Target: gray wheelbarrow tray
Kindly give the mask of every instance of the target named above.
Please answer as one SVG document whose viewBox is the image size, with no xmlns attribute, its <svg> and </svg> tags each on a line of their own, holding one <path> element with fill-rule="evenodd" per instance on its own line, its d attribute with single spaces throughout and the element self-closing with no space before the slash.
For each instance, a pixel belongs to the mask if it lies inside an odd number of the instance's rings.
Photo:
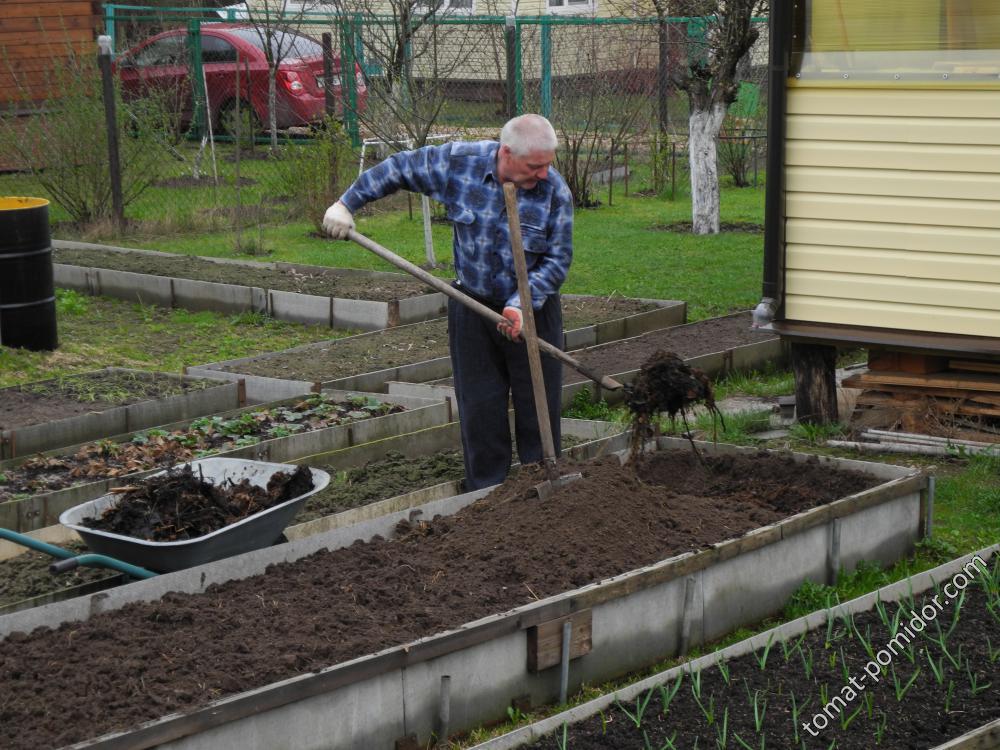
<svg viewBox="0 0 1000 750">
<path fill-rule="evenodd" d="M 60 515 L 59 522 L 77 533 L 92 551 L 158 572 L 172 572 L 269 546 L 277 542 L 288 524 L 310 496 L 329 485 L 330 475 L 321 470 L 310 467 L 315 487 L 310 491 L 203 536 L 188 540 L 164 542 L 149 541 L 85 527 L 81 523 L 84 519 L 97 517 L 120 501 L 121 495 L 108 494 L 66 510 Z M 220 484 L 228 480 L 238 482 L 245 478 L 255 486 L 265 487 L 272 476 L 281 471 L 294 471 L 294 465 L 233 458 L 215 457 L 189 462 L 192 469 L 210 483 Z M 150 476 L 161 476 L 165 471 Z"/>
</svg>

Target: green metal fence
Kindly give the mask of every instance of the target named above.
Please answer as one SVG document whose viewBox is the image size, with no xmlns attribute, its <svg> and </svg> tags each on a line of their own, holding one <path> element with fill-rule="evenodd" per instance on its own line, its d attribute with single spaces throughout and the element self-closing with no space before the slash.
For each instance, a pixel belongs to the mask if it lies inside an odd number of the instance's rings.
<svg viewBox="0 0 1000 750">
<path fill-rule="evenodd" d="M 324 208 L 364 166 L 392 151 L 452 139 L 495 138 L 508 117 L 533 110 L 550 118 L 562 141 L 557 164 L 581 205 L 612 201 L 615 194 L 642 191 L 673 195 L 685 189 L 687 98 L 669 85 L 670 67 L 685 65 L 704 40 L 704 19 L 599 18 L 578 16 L 501 17 L 452 14 L 408 17 L 306 13 L 268 18 L 249 18 L 231 9 L 167 8 L 106 4 L 105 28 L 116 56 L 123 134 L 151 121 L 140 113 L 160 107 L 165 129 L 150 139 L 164 151 L 159 174 L 144 166 L 148 187 L 137 191 L 126 213 L 134 223 L 195 230 L 208 223 L 234 228 L 304 217 L 317 224 Z M 724 132 L 726 159 L 735 160 L 745 177 L 763 157 L 759 85 L 765 79 L 767 32 L 745 60 L 742 98 Z M 264 63 L 219 37 L 220 24 L 240 24 L 243 40 L 275 53 Z M 54 132 L 50 123 L 40 122 L 34 132 Z"/>
</svg>

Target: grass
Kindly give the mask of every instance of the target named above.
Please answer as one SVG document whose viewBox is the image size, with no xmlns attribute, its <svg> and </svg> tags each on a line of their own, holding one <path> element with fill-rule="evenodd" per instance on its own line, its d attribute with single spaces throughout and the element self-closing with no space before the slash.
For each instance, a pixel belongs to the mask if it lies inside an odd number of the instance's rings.
<svg viewBox="0 0 1000 750">
<path fill-rule="evenodd" d="M 166 309 L 104 298 L 91 298 L 72 291 L 58 290 L 57 295 L 57 322 L 60 344 L 55 352 L 38 352 L 0 347 L 0 387 L 63 376 L 110 366 L 178 373 L 186 366 L 274 351 L 305 343 L 341 336 L 347 333 L 317 326 L 307 327 L 278 321 L 253 313 L 232 316 L 216 313 Z"/>
</svg>

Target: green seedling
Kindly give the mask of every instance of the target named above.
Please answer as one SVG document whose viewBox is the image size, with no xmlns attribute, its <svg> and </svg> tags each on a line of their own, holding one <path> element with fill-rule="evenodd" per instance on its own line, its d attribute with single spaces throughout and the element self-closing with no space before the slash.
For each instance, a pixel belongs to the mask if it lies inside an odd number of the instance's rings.
<svg viewBox="0 0 1000 750">
<path fill-rule="evenodd" d="M 566 750 L 567 746 L 568 738 L 568 725 L 565 721 L 562 725 L 562 731 L 561 738 L 557 737 L 557 743 L 559 750 Z"/>
<path fill-rule="evenodd" d="M 950 707 L 952 698 L 954 693 L 955 685 L 954 680 L 949 680 L 948 688 L 947 688 L 944 707 L 945 713 L 950 713 Z"/>
<path fill-rule="evenodd" d="M 801 644 L 808 631 L 804 631 L 794 643 L 793 645 L 789 646 L 789 642 L 786 640 L 779 641 L 782 648 L 784 660 L 787 665 L 792 655 L 797 650 L 801 650 Z"/>
<path fill-rule="evenodd" d="M 888 721 L 888 717 L 885 713 L 880 711 L 881 719 L 875 723 L 875 745 L 881 745 L 883 739 L 884 739 Z"/>
<path fill-rule="evenodd" d="M 805 675 L 807 679 L 812 679 L 813 675 L 813 652 L 811 647 L 809 647 L 805 650 L 800 650 L 800 654 L 802 658 Z"/>
<path fill-rule="evenodd" d="M 753 697 L 753 709 L 755 729 L 757 735 L 761 733 L 763 724 L 767 709 L 767 699 L 759 700 L 760 691 L 755 691 Z"/>
<path fill-rule="evenodd" d="M 864 709 L 864 705 L 862 704 L 852 713 L 848 716 L 845 711 L 840 713 L 840 723 L 842 730 L 846 731 L 850 725 Z"/>
<path fill-rule="evenodd" d="M 659 686 L 661 701 L 663 708 L 663 714 L 665 715 L 669 712 L 669 708 L 680 687 L 683 680 L 683 674 L 682 672 L 674 682 L 672 688 L 668 688 L 663 685 Z"/>
<path fill-rule="evenodd" d="M 993 650 L 989 637 L 987 635 L 986 639 L 988 655 L 990 660 L 990 664 L 995 664 L 1000 657 L 1000 648 Z M 3 481 L 1 474 L 0 476 L 0 481 Z"/>
<path fill-rule="evenodd" d="M 738 734 L 734 733 L 733 738 L 738 742 L 740 746 L 746 750 L 765 750 L 765 737 L 763 736 L 760 737 L 760 744 L 758 749 L 754 747 L 741 738 Z"/>
<path fill-rule="evenodd" d="M 723 718 L 721 724 L 716 725 L 716 745 L 718 750 L 725 750 L 728 746 L 728 706 L 724 710 Z"/>
<path fill-rule="evenodd" d="M 872 645 L 871 631 L 870 626 L 866 626 L 866 635 L 862 637 L 862 635 L 855 625 L 854 628 L 854 632 L 869 658 L 871 661 L 876 661 L 875 651 Z"/>
<path fill-rule="evenodd" d="M 728 666 L 724 660 L 720 656 L 717 662 L 717 667 L 726 685 L 729 686 L 730 682 L 730 670 Z"/>
<path fill-rule="evenodd" d="M 973 696 L 977 695 L 990 687 L 992 683 L 983 684 L 979 682 L 979 677 L 970 668 L 970 662 L 966 661 L 966 672 L 969 682 L 971 691 Z"/>
<path fill-rule="evenodd" d="M 670 738 L 665 738 L 665 743 L 658 750 L 678 750 L 674 742 L 677 735 L 676 729 Z"/>
<path fill-rule="evenodd" d="M 791 692 L 791 704 L 792 702 L 791 718 L 793 726 L 793 731 L 795 742 L 798 743 L 800 739 L 799 735 L 800 717 L 803 712 L 811 701 L 811 696 L 801 705 L 797 705 L 795 694 Z"/>
<path fill-rule="evenodd" d="M 696 699 L 700 699 L 701 695 L 701 670 L 697 672 L 690 672 L 692 687 L 692 693 Z"/>
<path fill-rule="evenodd" d="M 897 675 L 893 664 L 890 667 L 895 694 L 897 702 L 901 702 L 918 677 L 921 671 L 919 667 L 916 670 L 905 684 L 901 683 Z"/>
<path fill-rule="evenodd" d="M 708 725 L 712 726 L 715 721 L 714 710 L 714 692 L 710 694 L 707 707 L 702 701 L 700 697 L 696 696 L 695 700 L 706 719 Z"/>
<path fill-rule="evenodd" d="M 924 652 L 930 665 L 933 674 L 938 686 L 942 686 L 944 678 L 944 658 L 942 657 L 935 662 L 931 655 L 929 650 L 924 649 Z"/>
<path fill-rule="evenodd" d="M 765 671 L 769 653 L 773 644 L 773 633 L 769 638 L 761 654 L 754 652 L 754 655 L 761 670 Z"/>
<path fill-rule="evenodd" d="M 642 719 L 653 693 L 654 688 L 650 688 L 645 694 L 645 696 L 636 698 L 636 710 L 634 714 L 624 707 L 617 699 L 616 703 L 619 708 L 633 723 L 638 730 L 641 727 Z"/>
<path fill-rule="evenodd" d="M 871 719 L 873 716 L 873 704 L 874 706 L 873 698 L 871 693 L 866 692 L 862 700 L 864 706 L 865 706 L 867 718 Z"/>
<path fill-rule="evenodd" d="M 843 646 L 839 647 L 840 654 L 840 658 L 841 672 L 845 683 L 850 682 L 850 672 L 849 667 L 844 653 Z"/>
</svg>

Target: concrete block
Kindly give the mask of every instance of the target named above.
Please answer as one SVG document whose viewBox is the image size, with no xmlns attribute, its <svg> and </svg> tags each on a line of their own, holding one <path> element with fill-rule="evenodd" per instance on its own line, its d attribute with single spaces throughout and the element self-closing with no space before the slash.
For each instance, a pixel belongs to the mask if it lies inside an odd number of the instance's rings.
<svg viewBox="0 0 1000 750">
<path fill-rule="evenodd" d="M 442 317 L 447 315 L 448 300 L 447 296 L 439 292 L 435 292 L 419 296 L 406 298 L 398 300 L 398 324 L 402 325 Z"/>
<path fill-rule="evenodd" d="M 389 304 L 384 302 L 335 298 L 332 305 L 332 327 L 342 329 L 353 329 L 367 331 L 373 331 L 386 328 L 391 325 L 389 317 Z"/>
<path fill-rule="evenodd" d="M 219 311 L 231 314 L 236 314 L 253 310 L 251 287 L 179 278 L 172 279 L 174 296 L 173 306 L 194 311 Z"/>
<path fill-rule="evenodd" d="M 151 304 L 168 308 L 173 306 L 174 295 L 170 278 L 108 269 L 94 269 L 97 279 L 98 294 L 145 304 Z"/>
<path fill-rule="evenodd" d="M 332 301 L 329 297 L 302 294 L 277 290 L 268 290 L 269 304 L 269 309 L 272 316 L 280 320 L 309 325 L 333 326 Z"/>
</svg>

